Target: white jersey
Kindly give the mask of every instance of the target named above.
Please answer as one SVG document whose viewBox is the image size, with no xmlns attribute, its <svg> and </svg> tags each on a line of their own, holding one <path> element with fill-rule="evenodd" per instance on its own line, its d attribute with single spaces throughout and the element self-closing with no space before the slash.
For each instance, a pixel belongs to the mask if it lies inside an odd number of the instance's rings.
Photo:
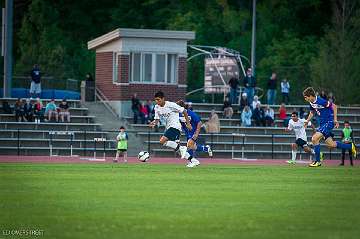
<svg viewBox="0 0 360 239">
<path fill-rule="evenodd" d="M 165 101 L 165 105 L 162 107 L 158 105 L 155 106 L 155 115 L 154 120 L 162 118 L 165 120 L 166 124 L 165 126 L 166 130 L 170 128 L 174 128 L 179 130 L 180 132 L 182 128 L 179 119 L 179 113 L 183 113 L 184 112 L 184 108 L 180 106 L 173 102 Z"/>
<path fill-rule="evenodd" d="M 294 130 L 296 138 L 296 139 L 300 138 L 307 142 L 307 138 L 306 131 L 304 125 L 305 119 L 298 119 L 297 123 L 296 121 L 295 123 L 291 118 L 288 125 L 288 129 L 290 130 Z M 309 121 L 308 126 L 312 125 L 311 124 Z"/>
</svg>

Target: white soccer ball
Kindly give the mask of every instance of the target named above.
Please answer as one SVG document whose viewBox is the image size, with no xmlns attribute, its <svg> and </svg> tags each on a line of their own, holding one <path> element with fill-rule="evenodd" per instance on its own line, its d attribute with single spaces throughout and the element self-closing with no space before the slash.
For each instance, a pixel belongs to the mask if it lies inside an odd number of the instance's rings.
<svg viewBox="0 0 360 239">
<path fill-rule="evenodd" d="M 138 156 L 138 160 L 142 162 L 147 162 L 150 158 L 150 154 L 146 151 L 142 151 L 140 152 L 139 152 Z"/>
</svg>

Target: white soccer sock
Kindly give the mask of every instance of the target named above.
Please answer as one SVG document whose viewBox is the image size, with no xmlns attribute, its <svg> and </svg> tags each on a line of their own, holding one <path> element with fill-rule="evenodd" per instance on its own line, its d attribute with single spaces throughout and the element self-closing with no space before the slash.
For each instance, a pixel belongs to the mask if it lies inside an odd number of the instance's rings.
<svg viewBox="0 0 360 239">
<path fill-rule="evenodd" d="M 296 159 L 296 151 L 292 151 L 292 161 L 295 161 Z"/>
<path fill-rule="evenodd" d="M 165 146 L 173 149 L 176 150 L 178 146 L 178 143 L 177 143 L 173 141 L 166 141 L 163 145 Z"/>
</svg>

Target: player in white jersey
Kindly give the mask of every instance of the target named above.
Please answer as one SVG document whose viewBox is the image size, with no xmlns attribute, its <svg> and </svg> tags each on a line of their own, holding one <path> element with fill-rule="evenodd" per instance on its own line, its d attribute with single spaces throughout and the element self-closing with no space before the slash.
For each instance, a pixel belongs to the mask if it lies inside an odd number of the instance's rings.
<svg viewBox="0 0 360 239">
<path fill-rule="evenodd" d="M 299 119 L 297 113 L 298 112 L 293 112 L 287 128 L 285 128 L 286 133 L 287 132 L 294 131 L 296 138 L 296 142 L 291 144 L 292 150 L 292 159 L 288 161 L 286 161 L 290 164 L 295 164 L 297 150 L 298 146 L 303 148 L 305 152 L 310 153 L 313 155 L 315 154 L 314 150 L 310 148 L 307 142 L 307 139 L 306 130 L 304 126 L 305 119 Z M 312 127 L 314 131 L 316 129 L 315 128 L 309 121 L 308 125 Z"/>
<path fill-rule="evenodd" d="M 179 113 L 182 113 L 185 118 L 186 122 L 186 127 L 191 131 L 192 127 L 186 110 L 182 107 L 173 102 L 165 101 L 164 93 L 160 91 L 155 94 L 155 101 L 157 105 L 155 107 L 155 115 L 154 120 L 148 125 L 153 128 L 159 123 L 160 118 L 165 119 L 165 130 L 164 135 L 160 137 L 160 143 L 165 146 L 171 148 L 180 153 L 181 157 L 187 159 L 189 162 L 186 167 L 194 167 L 199 165 L 200 163 L 197 159 L 191 156 L 187 151 L 187 146 L 181 146 L 176 142 L 179 140 L 182 127 L 179 120 Z"/>
</svg>

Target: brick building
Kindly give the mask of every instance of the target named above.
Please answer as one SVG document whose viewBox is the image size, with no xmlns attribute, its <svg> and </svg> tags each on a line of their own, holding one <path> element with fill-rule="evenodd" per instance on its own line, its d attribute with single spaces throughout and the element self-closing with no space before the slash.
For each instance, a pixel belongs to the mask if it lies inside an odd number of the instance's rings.
<svg viewBox="0 0 360 239">
<path fill-rule="evenodd" d="M 195 33 L 191 31 L 174 31 L 160 30 L 138 29 L 126 29 L 120 28 L 88 42 L 88 50 L 96 50 L 96 72 L 95 77 L 97 90 L 106 97 L 120 116 L 126 116 L 130 115 L 131 97 L 136 92 L 139 99 L 144 100 L 152 99 L 155 92 L 161 89 L 165 94 L 167 99 L 174 101 L 185 96 L 187 84 L 186 76 L 187 72 L 187 41 L 195 39 Z"/>
</svg>

